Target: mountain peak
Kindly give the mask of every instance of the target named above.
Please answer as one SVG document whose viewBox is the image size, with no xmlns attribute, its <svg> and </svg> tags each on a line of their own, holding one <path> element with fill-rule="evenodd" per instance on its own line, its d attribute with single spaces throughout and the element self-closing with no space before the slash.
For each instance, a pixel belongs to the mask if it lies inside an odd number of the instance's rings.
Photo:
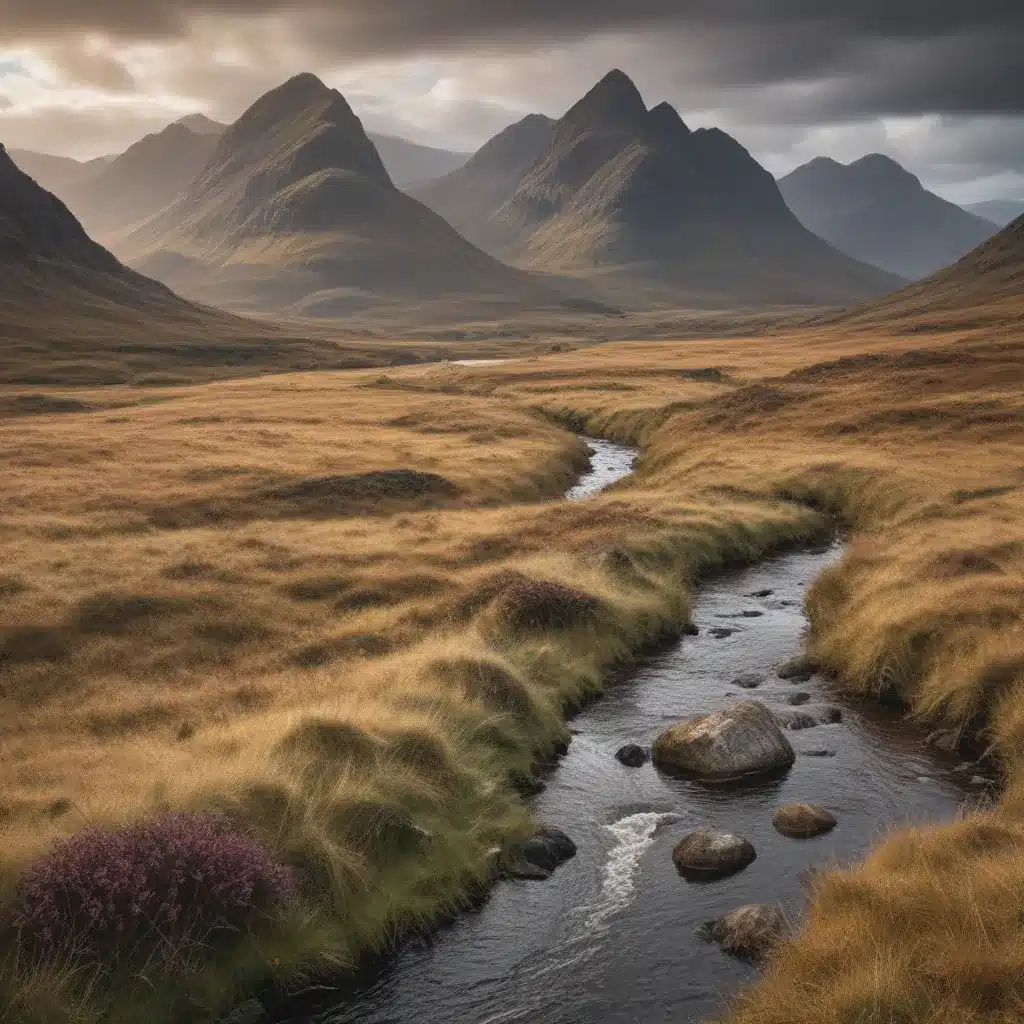
<svg viewBox="0 0 1024 1024">
<path fill-rule="evenodd" d="M 650 110 L 648 114 L 648 121 L 651 128 L 660 138 L 669 140 L 673 139 L 690 137 L 691 132 L 676 109 L 669 102 L 662 102 Z"/>
<path fill-rule="evenodd" d="M 201 113 L 196 112 L 178 119 L 174 124 L 184 127 L 197 134 L 206 135 L 221 134 L 227 126 L 216 121 Z"/>
<path fill-rule="evenodd" d="M 315 99 L 331 91 L 321 79 L 311 72 L 302 72 L 287 80 L 273 92 L 279 94 L 303 94 Z"/>
<path fill-rule="evenodd" d="M 908 185 L 912 184 L 921 187 L 919 179 L 895 160 L 885 154 L 877 153 L 871 153 L 857 160 L 848 165 L 848 170 L 862 178 L 870 177 L 871 181 Z"/>
<path fill-rule="evenodd" d="M 641 94 L 629 76 L 616 68 L 610 72 L 587 93 L 563 118 L 564 123 L 584 123 L 590 125 L 617 124 L 639 126 L 647 116 L 647 109 Z"/>
</svg>

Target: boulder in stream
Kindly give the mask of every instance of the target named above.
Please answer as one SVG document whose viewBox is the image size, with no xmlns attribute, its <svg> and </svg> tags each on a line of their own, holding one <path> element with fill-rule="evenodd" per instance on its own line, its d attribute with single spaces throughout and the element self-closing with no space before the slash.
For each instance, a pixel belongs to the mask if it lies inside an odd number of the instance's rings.
<svg viewBox="0 0 1024 1024">
<path fill-rule="evenodd" d="M 618 761 L 626 767 L 633 768 L 640 768 L 647 764 L 650 758 L 650 754 L 648 750 L 636 744 L 628 744 L 618 750 L 615 756 Z"/>
<path fill-rule="evenodd" d="M 710 635 L 716 639 L 725 639 L 730 637 L 735 634 L 736 630 L 724 627 L 716 627 L 709 630 Z"/>
<path fill-rule="evenodd" d="M 557 828 L 541 827 L 536 834 L 521 845 L 509 859 L 505 865 L 505 874 L 511 877 L 526 880 L 544 880 L 550 877 L 555 869 L 576 855 L 577 848 L 574 842 L 563 832 Z"/>
<path fill-rule="evenodd" d="M 952 753 L 956 751 L 959 745 L 960 735 L 957 730 L 939 730 L 929 735 L 925 741 L 926 745 L 934 749 L 948 753 Z"/>
<path fill-rule="evenodd" d="M 738 836 L 707 830 L 698 830 L 684 837 L 675 848 L 672 858 L 678 870 L 686 878 L 692 880 L 709 880 L 727 877 L 744 869 L 756 859 L 756 850 L 749 841 Z"/>
<path fill-rule="evenodd" d="M 811 838 L 823 835 L 833 830 L 838 824 L 838 820 L 826 809 L 808 804 L 791 804 L 778 809 L 772 822 L 779 833 L 790 838 Z"/>
<path fill-rule="evenodd" d="M 775 946 L 791 932 L 791 926 L 781 907 L 774 905 L 748 905 L 739 908 L 722 918 L 704 923 L 698 931 L 701 936 L 719 944 L 724 952 L 746 959 L 761 960 L 771 953 Z"/>
<path fill-rule="evenodd" d="M 761 590 L 755 591 L 746 595 L 746 597 L 756 599 L 764 599 L 774 595 L 775 591 L 771 589 L 763 589 Z"/>
<path fill-rule="evenodd" d="M 804 655 L 793 658 L 779 665 L 776 669 L 776 673 L 780 679 L 800 683 L 809 681 L 817 671 L 818 665 L 810 656 Z"/>
<path fill-rule="evenodd" d="M 840 724 L 843 720 L 843 712 L 840 708 L 832 706 L 825 709 L 822 715 L 821 722 L 826 725 Z"/>
<path fill-rule="evenodd" d="M 765 676 L 761 673 L 754 671 L 749 671 L 743 673 L 732 680 L 730 685 L 749 690 L 758 688 L 765 680 Z"/>
<path fill-rule="evenodd" d="M 799 712 L 785 717 L 783 720 L 786 728 L 792 731 L 801 731 L 818 727 L 818 721 L 809 714 Z"/>
<path fill-rule="evenodd" d="M 797 707 L 802 706 L 808 703 L 812 700 L 812 695 L 805 692 L 798 692 L 790 696 L 788 703 L 792 706 Z"/>
<path fill-rule="evenodd" d="M 791 767 L 795 760 L 794 752 L 770 709 L 756 700 L 734 703 L 717 713 L 684 721 L 669 729 L 656 740 L 652 752 L 654 762 L 660 767 L 705 779 L 722 781 L 757 775 L 781 772 Z"/>
</svg>

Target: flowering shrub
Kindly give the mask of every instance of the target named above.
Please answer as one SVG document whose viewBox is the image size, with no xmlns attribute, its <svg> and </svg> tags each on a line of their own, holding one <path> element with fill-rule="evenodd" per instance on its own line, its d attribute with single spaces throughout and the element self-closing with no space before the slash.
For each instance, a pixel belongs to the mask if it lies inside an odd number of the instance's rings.
<svg viewBox="0 0 1024 1024">
<path fill-rule="evenodd" d="M 38 956 L 72 952 L 117 960 L 160 952 L 186 952 L 190 944 L 206 940 L 216 933 L 241 930 L 258 916 L 294 898 L 294 877 L 288 869 L 274 862 L 266 850 L 250 838 L 235 831 L 225 817 L 215 814 L 169 813 L 118 832 L 90 828 L 64 839 L 26 873 L 17 892 L 13 921 L 25 948 Z"/>
</svg>

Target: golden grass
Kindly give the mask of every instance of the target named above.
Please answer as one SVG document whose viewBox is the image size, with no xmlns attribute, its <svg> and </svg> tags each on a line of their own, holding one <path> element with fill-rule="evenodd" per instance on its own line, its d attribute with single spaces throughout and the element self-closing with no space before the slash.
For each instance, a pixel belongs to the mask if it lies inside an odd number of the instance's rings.
<svg viewBox="0 0 1024 1024">
<path fill-rule="evenodd" d="M 115 409 L 97 392 L 84 396 L 96 411 L 16 419 L 3 423 L 0 753 L 4 836 L 0 883 L 9 892 L 23 863 L 59 835 L 88 821 L 121 822 L 163 807 L 222 807 L 302 870 L 302 899 L 293 916 L 230 953 L 151 991 L 132 979 L 65 978 L 62 1006 L 106 1007 L 112 1020 L 206 1018 L 254 983 L 346 963 L 406 928 L 450 910 L 492 875 L 497 852 L 529 827 L 515 788 L 568 739 L 563 717 L 636 649 L 686 624 L 692 587 L 700 574 L 824 533 L 840 518 L 856 531 L 850 553 L 812 592 L 813 648 L 850 690 L 888 694 L 968 732 L 983 727 L 1008 771 L 1010 794 L 1003 813 L 895 839 L 859 871 L 823 880 L 806 937 L 783 952 L 766 983 L 736 1010 L 739 1021 L 1007 1020 L 1015 1007 L 1016 919 L 1003 905 L 1021 861 L 1016 812 L 1024 723 L 1020 522 L 1023 510 L 1019 338 L 966 331 L 922 338 L 821 329 L 730 341 L 614 345 L 488 367 L 443 366 L 268 378 L 130 395 L 134 404 Z M 566 488 L 580 463 L 581 445 L 552 420 L 646 445 L 636 479 L 584 504 L 543 503 Z M 31 1020 L 54 989 L 7 970 L 5 986 Z M 919 978 L 901 986 L 894 967 L 928 956 L 939 995 L 924 1014 Z M 963 937 L 975 934 L 983 925 L 992 957 L 975 960 Z M 845 950 L 817 980 L 838 920 Z M 983 997 L 963 980 L 971 971 L 998 975 Z M 815 983 L 814 1000 L 783 996 Z M 926 944 L 916 923 L 936 919 Z"/>
</svg>

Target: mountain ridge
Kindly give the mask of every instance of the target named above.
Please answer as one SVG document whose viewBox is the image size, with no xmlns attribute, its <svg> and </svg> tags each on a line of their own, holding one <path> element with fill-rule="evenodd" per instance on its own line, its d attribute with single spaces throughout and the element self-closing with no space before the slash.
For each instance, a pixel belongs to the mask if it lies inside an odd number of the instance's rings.
<svg viewBox="0 0 1024 1024">
<path fill-rule="evenodd" d="M 806 227 L 848 255 L 912 280 L 924 278 L 959 259 L 994 233 L 990 223 L 926 190 L 918 177 L 884 154 L 869 154 L 847 165 L 821 157 L 799 167 L 779 180 L 779 187 L 791 209 Z"/>
<path fill-rule="evenodd" d="M 660 103 L 650 110 L 630 77 L 616 69 L 603 77 L 557 121 L 532 136 L 533 152 L 525 143 L 518 152 L 525 159 L 502 175 L 483 167 L 488 149 L 502 147 L 504 135 L 525 136 L 523 121 L 491 140 L 459 171 L 414 193 L 492 254 L 531 271 L 587 277 L 619 290 L 635 286 L 637 301 L 814 305 L 859 300 L 899 286 L 902 280 L 847 258 L 807 231 L 789 211 L 773 178 L 737 141 L 716 128 L 691 131 L 670 103 Z"/>
<path fill-rule="evenodd" d="M 194 297 L 238 309 L 317 315 L 339 315 L 384 304 L 431 302 L 436 299 L 511 308 L 521 305 L 559 308 L 565 298 L 550 285 L 505 266 L 471 245 L 440 217 L 396 187 L 361 122 L 343 96 L 312 75 L 302 73 L 262 96 L 220 136 L 210 160 L 183 194 L 125 238 L 124 251 L 130 262 Z"/>
</svg>

